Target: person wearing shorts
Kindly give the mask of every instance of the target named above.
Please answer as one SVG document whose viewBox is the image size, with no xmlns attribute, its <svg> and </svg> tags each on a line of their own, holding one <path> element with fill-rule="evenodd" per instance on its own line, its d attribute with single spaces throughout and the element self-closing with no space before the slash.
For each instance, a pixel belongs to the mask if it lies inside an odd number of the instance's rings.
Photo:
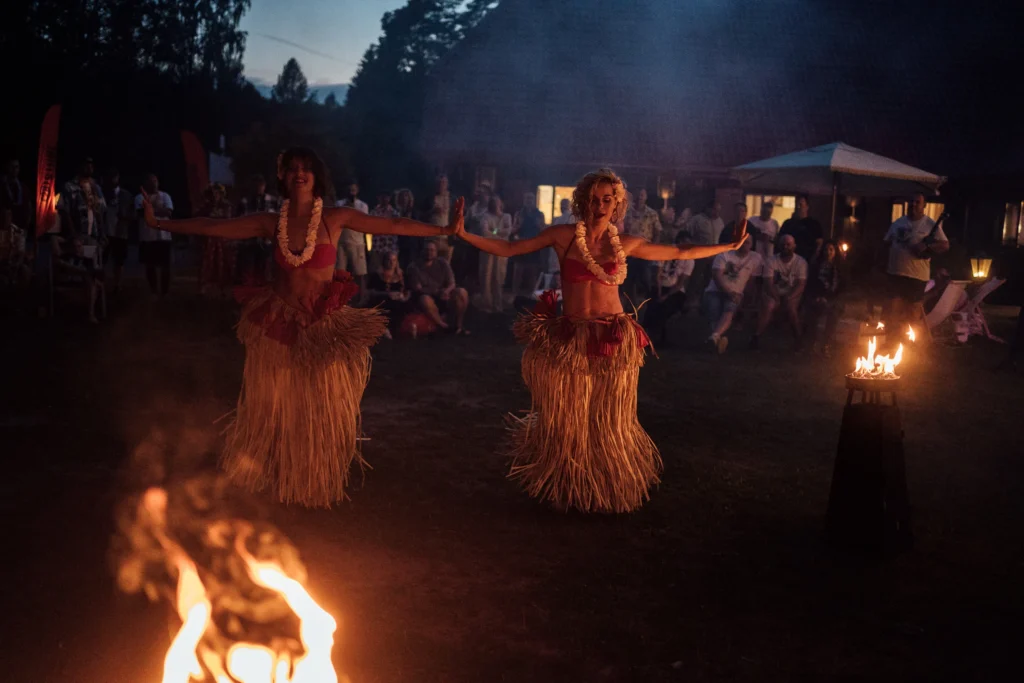
<svg viewBox="0 0 1024 683">
<path fill-rule="evenodd" d="M 893 222 L 884 239 L 890 246 L 887 271 L 888 279 L 887 285 L 888 295 L 883 317 L 890 329 L 902 330 L 909 324 L 922 323 L 924 316 L 923 302 L 925 286 L 930 278 L 930 257 L 939 254 L 949 250 L 949 242 L 941 227 L 936 228 L 935 222 L 924 213 L 926 202 L 924 194 L 915 194 L 909 199 L 907 214 Z"/>
<path fill-rule="evenodd" d="M 702 311 L 711 324 L 712 331 L 706 343 L 718 354 L 724 353 L 729 340 L 725 335 L 731 326 L 736 312 L 742 303 L 747 284 L 752 276 L 761 277 L 763 273 L 763 261 L 760 255 L 752 250 L 752 240 L 748 234 L 739 250 L 724 252 L 715 257 L 711 269 L 712 278 L 702 297 Z"/>
</svg>

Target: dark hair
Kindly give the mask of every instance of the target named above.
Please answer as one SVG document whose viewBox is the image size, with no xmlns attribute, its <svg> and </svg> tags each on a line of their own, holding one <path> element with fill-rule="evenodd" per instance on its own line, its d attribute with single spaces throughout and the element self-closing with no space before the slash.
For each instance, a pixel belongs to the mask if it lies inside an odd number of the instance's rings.
<svg viewBox="0 0 1024 683">
<path fill-rule="evenodd" d="M 704 204 L 703 209 L 707 210 L 713 208 L 714 206 L 718 204 L 718 200 L 714 198 L 712 198 Z"/>
<path fill-rule="evenodd" d="M 805 194 L 800 194 L 796 196 L 795 202 L 798 203 L 802 199 L 809 204 L 810 203 L 809 199 L 809 195 Z"/>
<path fill-rule="evenodd" d="M 278 187 L 279 193 L 282 199 L 288 199 L 288 190 L 284 179 L 286 170 L 293 161 L 299 161 L 307 166 L 314 176 L 313 196 L 319 198 L 324 198 L 330 182 L 327 167 L 314 150 L 307 147 L 291 147 L 282 154 L 279 170 Z"/>
<path fill-rule="evenodd" d="M 735 203 L 735 207 L 741 207 L 745 209 L 748 207 L 744 201 L 739 201 Z"/>
</svg>

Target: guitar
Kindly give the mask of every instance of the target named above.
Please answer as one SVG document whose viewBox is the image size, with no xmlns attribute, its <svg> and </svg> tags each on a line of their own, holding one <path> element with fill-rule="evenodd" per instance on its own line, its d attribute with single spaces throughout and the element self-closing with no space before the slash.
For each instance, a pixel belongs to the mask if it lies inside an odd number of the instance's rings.
<svg viewBox="0 0 1024 683">
<path fill-rule="evenodd" d="M 929 247 L 936 242 L 936 235 L 943 223 L 949 216 L 949 211 L 943 211 L 935 222 L 935 223 L 928 235 L 923 238 L 920 244 L 922 244 Z M 926 253 L 921 255 L 921 259 L 928 260 L 932 257 Z"/>
</svg>

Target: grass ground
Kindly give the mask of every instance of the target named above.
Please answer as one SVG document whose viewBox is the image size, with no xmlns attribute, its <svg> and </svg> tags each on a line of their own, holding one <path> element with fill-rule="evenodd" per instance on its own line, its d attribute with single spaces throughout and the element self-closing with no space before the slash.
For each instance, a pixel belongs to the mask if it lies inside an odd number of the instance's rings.
<svg viewBox="0 0 1024 683">
<path fill-rule="evenodd" d="M 1018 646 L 1024 603 L 1022 591 L 1024 499 L 1020 377 L 991 374 L 997 352 L 987 343 L 911 354 L 902 401 L 916 547 L 892 561 L 858 561 L 829 553 L 821 535 L 852 347 L 829 361 L 789 353 L 781 330 L 756 354 L 743 350 L 742 339 L 722 358 L 694 351 L 700 330 L 682 331 L 679 347 L 661 350 L 641 374 L 639 416 L 665 456 L 664 480 L 644 509 L 627 516 L 559 514 L 527 498 L 504 478 L 502 414 L 529 407 L 507 319 L 475 320 L 476 336 L 379 345 L 364 406 L 365 454 L 373 468 L 345 504 L 327 512 L 272 506 L 274 521 L 293 538 L 309 566 L 312 592 L 343 621 L 336 658 L 355 683 L 519 681 L 1020 681 Z M 163 305 L 121 307 L 104 327 L 5 320 L 5 380 L 0 397 L 0 434 L 6 471 L 0 486 L 6 552 L 3 660 L 9 681 L 156 681 L 168 636 L 163 610 L 117 593 L 104 559 L 128 454 L 161 431 L 188 456 L 216 443 L 216 419 L 233 407 L 244 353 L 231 335 L 232 309 L 182 296 Z"/>
</svg>

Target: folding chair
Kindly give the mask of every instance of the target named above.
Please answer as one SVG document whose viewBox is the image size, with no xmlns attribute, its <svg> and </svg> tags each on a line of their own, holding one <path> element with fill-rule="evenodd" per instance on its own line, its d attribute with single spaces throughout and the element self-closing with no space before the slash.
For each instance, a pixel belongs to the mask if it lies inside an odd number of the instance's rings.
<svg viewBox="0 0 1024 683">
<path fill-rule="evenodd" d="M 981 310 L 981 305 L 987 296 L 1004 284 L 1006 279 L 992 278 L 980 286 L 973 296 L 957 312 L 965 315 L 969 335 L 984 335 L 989 339 L 1001 343 L 1006 343 L 1003 339 L 992 334 Z"/>
<path fill-rule="evenodd" d="M 966 304 L 965 286 L 956 282 L 949 283 L 933 309 L 925 315 L 925 320 L 928 330 L 932 337 L 936 338 L 936 331 L 939 325 L 952 317 L 955 312 Z M 960 338 L 964 335 L 963 321 L 958 318 L 953 321 L 955 336 L 961 342 L 966 341 L 966 337 Z"/>
</svg>

